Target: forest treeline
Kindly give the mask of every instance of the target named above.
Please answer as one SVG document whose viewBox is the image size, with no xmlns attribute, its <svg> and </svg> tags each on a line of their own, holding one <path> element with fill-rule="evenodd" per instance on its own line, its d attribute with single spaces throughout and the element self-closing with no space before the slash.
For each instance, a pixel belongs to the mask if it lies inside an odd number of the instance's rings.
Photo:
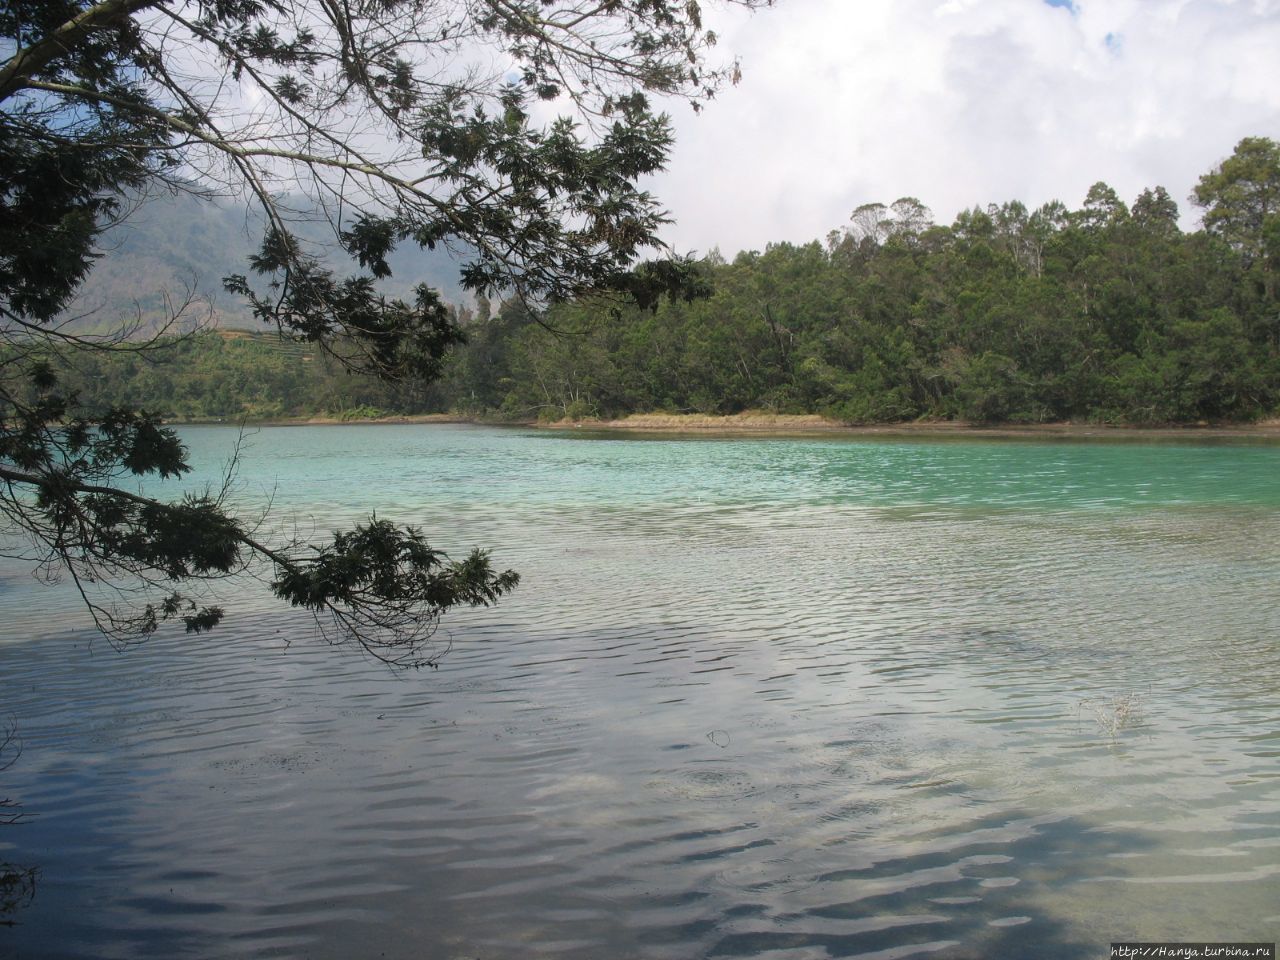
<svg viewBox="0 0 1280 960">
<path fill-rule="evenodd" d="M 748 409 L 824 414 L 853 424 L 934 418 L 990 422 L 1081 421 L 1134 424 L 1240 421 L 1275 415 L 1280 396 L 1280 145 L 1266 138 L 1246 138 L 1224 162 L 1201 178 L 1192 200 L 1202 211 L 1202 229 L 1180 230 L 1178 205 L 1162 187 L 1147 189 L 1128 205 L 1105 183 L 1094 184 L 1077 210 L 1056 202 L 1031 210 L 1016 201 L 964 211 L 949 225 L 934 224 L 929 210 L 915 198 L 858 207 L 848 226 L 808 245 L 779 243 L 726 260 L 714 252 L 700 263 L 710 296 L 644 311 L 606 300 L 583 300 L 535 312 L 517 301 L 494 307 L 484 300 L 460 311 L 469 342 L 455 351 L 438 383 L 391 387 L 334 370 L 296 344 L 283 346 L 264 338 L 207 333 L 172 347 L 162 363 L 130 355 L 81 357 L 73 375 L 85 401 L 136 404 L 170 417 L 265 418 L 323 413 L 340 416 L 451 411 L 501 419 L 609 417 L 644 411 L 729 414 Z"/>
</svg>

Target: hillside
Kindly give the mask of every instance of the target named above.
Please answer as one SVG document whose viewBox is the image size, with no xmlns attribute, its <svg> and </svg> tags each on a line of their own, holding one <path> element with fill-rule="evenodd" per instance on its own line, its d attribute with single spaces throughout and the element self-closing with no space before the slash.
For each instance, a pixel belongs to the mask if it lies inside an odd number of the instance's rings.
<svg viewBox="0 0 1280 960">
<path fill-rule="evenodd" d="M 171 315 L 170 305 L 181 305 L 191 291 L 198 300 L 183 316 L 185 323 L 206 322 L 218 327 L 252 329 L 259 326 L 242 300 L 222 290 L 222 278 L 235 273 L 248 274 L 247 259 L 261 238 L 261 221 L 247 206 L 229 199 L 202 199 L 186 194 L 170 194 L 137 205 L 120 225 L 105 233 L 100 249 L 101 257 L 67 313 L 77 319 L 78 329 L 99 332 L 118 329 L 120 318 L 139 318 L 145 330 L 154 330 Z M 408 243 L 389 258 L 394 275 L 380 285 L 389 296 L 406 298 L 417 284 L 424 282 L 440 291 L 445 301 L 461 305 L 471 299 L 459 286 L 459 260 L 442 248 L 428 252 Z M 359 270 L 333 243 L 330 225 L 315 218 L 313 207 L 299 232 L 302 237 L 328 253 L 336 268 Z"/>
</svg>

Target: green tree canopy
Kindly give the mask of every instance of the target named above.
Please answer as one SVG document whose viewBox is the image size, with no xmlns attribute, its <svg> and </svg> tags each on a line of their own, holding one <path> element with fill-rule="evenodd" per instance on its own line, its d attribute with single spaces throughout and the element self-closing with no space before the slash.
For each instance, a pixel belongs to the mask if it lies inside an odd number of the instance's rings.
<svg viewBox="0 0 1280 960">
<path fill-rule="evenodd" d="M 1203 221 L 1206 229 L 1218 235 L 1242 252 L 1247 263 L 1257 265 L 1267 297 L 1275 296 L 1276 274 L 1280 272 L 1280 143 L 1264 137 L 1246 137 L 1238 143 L 1232 155 L 1200 179 L 1191 198 L 1204 209 Z"/>
<path fill-rule="evenodd" d="M 1265 228 L 1271 219 L 1280 216 L 1280 144 L 1265 137 L 1246 137 L 1238 143 L 1232 155 L 1212 170 L 1201 177 L 1193 193 L 1193 200 L 1204 209 L 1203 221 L 1207 229 L 1255 257 L 1261 253 Z"/>
<path fill-rule="evenodd" d="M 651 317 L 630 312 L 619 325 L 607 306 L 585 300 L 549 309 L 546 324 L 576 335 L 562 344 L 535 321 L 486 326 L 462 349 L 431 399 L 442 408 L 488 409 L 501 416 L 611 416 L 658 410 L 730 414 L 755 407 L 787 413 L 821 413 L 853 423 L 931 418 L 991 422 L 1085 421 L 1124 424 L 1236 422 L 1275 416 L 1280 398 L 1280 313 L 1266 251 L 1280 251 L 1280 219 L 1263 231 L 1261 259 L 1212 231 L 1183 232 L 1169 191 L 1156 185 L 1128 203 L 1101 181 L 1090 188 L 1077 210 L 1054 200 L 1033 210 L 1016 200 L 964 210 L 949 224 L 932 224 L 928 210 L 915 198 L 864 204 L 822 244 L 772 244 L 728 261 L 717 255 L 703 263 L 714 295 L 694 303 L 663 304 Z"/>
<path fill-rule="evenodd" d="M 119 488 L 125 475 L 177 477 L 189 470 L 179 439 L 145 411 L 88 409 L 59 384 L 49 351 L 132 347 L 123 328 L 104 343 L 66 325 L 63 311 L 93 266 L 102 232 L 157 190 L 232 191 L 252 199 L 266 224 L 258 253 L 225 285 L 284 335 L 316 345 L 342 365 L 383 378 L 433 378 L 462 333 L 436 293 L 422 285 L 409 300 L 380 294 L 390 251 L 401 242 L 457 250 L 465 289 L 547 303 L 594 291 L 621 291 L 642 303 L 688 288 L 688 266 L 671 257 L 634 271 L 645 251 L 661 255 L 662 207 L 637 181 L 664 166 L 671 143 L 670 123 L 650 103 L 654 95 L 703 102 L 738 68 L 707 62 L 716 35 L 704 26 L 697 0 L 351 0 L 9 0 L 0 11 L 7 58 L 0 67 L 0 365 L 0 510 L 9 526 L 30 538 L 38 560 L 63 570 L 83 592 L 100 626 L 118 639 L 149 632 L 174 617 L 196 632 L 216 625 L 223 611 L 194 597 L 192 587 L 258 561 L 267 565 L 275 592 L 294 604 L 327 614 L 380 658 L 422 663 L 435 618 L 454 605 L 489 603 L 516 585 L 516 574 L 494 572 L 482 551 L 455 563 L 429 547 L 418 532 L 375 520 L 322 546 L 258 541 L 216 495 L 162 503 Z M 361 269 L 343 276 L 302 238 L 286 196 L 301 190 L 330 222 L 336 241 Z M 111 603 L 91 597 L 91 588 L 123 577 L 150 592 Z M 752 8 L 771 0 L 730 0 Z"/>
</svg>

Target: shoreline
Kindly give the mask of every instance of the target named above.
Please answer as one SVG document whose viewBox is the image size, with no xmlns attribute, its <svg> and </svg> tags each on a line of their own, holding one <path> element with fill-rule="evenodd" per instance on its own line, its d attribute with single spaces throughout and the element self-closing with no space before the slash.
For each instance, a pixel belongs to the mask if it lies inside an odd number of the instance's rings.
<svg viewBox="0 0 1280 960">
<path fill-rule="evenodd" d="M 240 419 L 232 417 L 218 418 L 167 419 L 163 422 L 169 426 L 225 426 L 270 427 L 365 425 L 446 424 L 505 425 L 459 414 L 415 414 L 393 415 L 375 417 L 343 419 L 338 417 L 318 415 L 302 417 L 285 417 L 261 419 Z M 528 425 L 521 423 L 513 425 Z"/>
<path fill-rule="evenodd" d="M 841 423 L 818 415 L 793 415 L 747 412 L 742 414 L 719 416 L 692 414 L 635 414 L 616 420 L 565 420 L 531 425 L 542 429 L 679 435 L 840 436 L 887 436 L 933 438 L 1191 439 L 1202 438 L 1226 438 L 1280 440 L 1280 419 L 1246 424 L 1196 424 L 1149 427 L 1074 423 L 1016 424 L 975 424 L 959 421 L 916 421 L 896 423 L 853 425 Z"/>
<path fill-rule="evenodd" d="M 373 418 L 348 419 L 320 416 L 244 421 L 245 426 L 266 427 L 370 425 L 470 425 L 529 428 L 557 431 L 699 436 L 849 436 L 889 436 L 927 438 L 1126 439 L 1193 439 L 1230 438 L 1280 441 L 1280 418 L 1242 424 L 1192 424 L 1151 427 L 1063 422 L 1038 424 L 973 424 L 961 421 L 916 421 L 895 423 L 848 425 L 816 414 L 796 415 L 749 411 L 732 415 L 676 414 L 632 414 L 625 418 L 605 420 L 592 419 L 549 421 L 497 421 L 458 414 L 391 415 Z M 171 421 L 173 425 L 236 425 L 242 421 L 219 419 Z"/>
</svg>

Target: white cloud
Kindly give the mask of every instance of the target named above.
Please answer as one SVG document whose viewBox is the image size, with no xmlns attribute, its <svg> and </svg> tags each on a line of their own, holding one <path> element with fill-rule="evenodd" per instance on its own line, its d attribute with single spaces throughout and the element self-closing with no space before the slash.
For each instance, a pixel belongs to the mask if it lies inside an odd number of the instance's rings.
<svg viewBox="0 0 1280 960">
<path fill-rule="evenodd" d="M 778 7 L 749 16 L 729 10 L 721 14 L 722 49 L 742 57 L 744 78 L 697 117 L 676 106 L 677 143 L 668 171 L 653 186 L 679 222 L 666 233 L 678 250 L 720 247 L 727 254 L 779 240 L 805 242 L 843 225 L 859 203 L 917 196 L 945 223 L 966 206 L 1017 199 L 1033 206 L 1055 198 L 1077 207 L 1091 183 L 1104 179 L 1129 201 L 1145 187 L 1163 184 L 1180 203 L 1188 226 L 1195 220 L 1185 200 L 1196 180 L 1247 135 L 1280 136 L 1280 0 L 1077 0 L 1074 9 L 1034 0 L 779 0 Z"/>
</svg>

